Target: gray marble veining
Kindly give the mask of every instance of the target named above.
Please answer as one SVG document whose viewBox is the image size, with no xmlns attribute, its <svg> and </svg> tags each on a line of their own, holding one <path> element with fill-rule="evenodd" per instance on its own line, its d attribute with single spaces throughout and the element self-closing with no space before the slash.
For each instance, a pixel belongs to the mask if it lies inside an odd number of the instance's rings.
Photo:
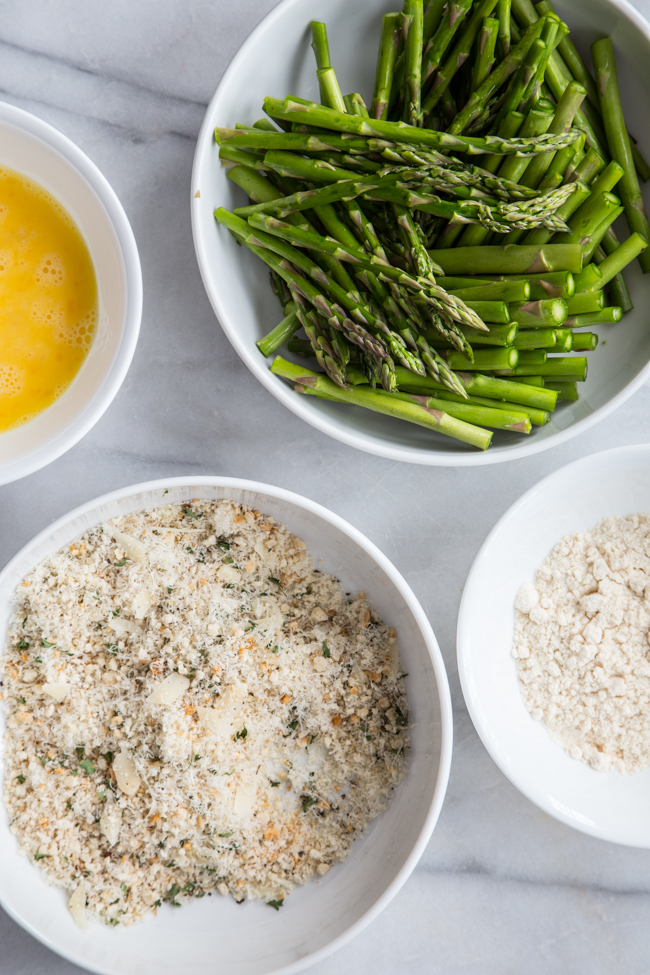
<svg viewBox="0 0 650 975">
<path fill-rule="evenodd" d="M 313 969 L 315 975 L 386 975 L 393 972 L 434 975 L 609 975 L 646 973 L 649 967 L 650 852 L 621 848 L 585 837 L 542 814 L 510 785 L 485 752 L 466 713 L 455 663 L 455 623 L 462 587 L 474 556 L 494 522 L 521 493 L 545 475 L 577 457 L 616 445 L 650 441 L 650 390 L 646 386 L 612 416 L 581 437 L 532 459 L 472 470 L 417 468 L 365 455 L 329 440 L 284 409 L 253 379 L 225 340 L 204 294 L 194 256 L 189 219 L 189 187 L 194 143 L 207 103 L 224 68 L 251 29 L 273 5 L 273 0 L 112 0 L 4 0 L 0 7 L 0 97 L 48 120 L 77 142 L 101 168 L 122 200 L 134 229 L 143 262 L 145 301 L 141 339 L 127 380 L 107 414 L 72 451 L 43 471 L 0 490 L 0 565 L 41 528 L 78 504 L 111 489 L 150 478 L 190 472 L 243 476 L 292 488 L 333 509 L 365 532 L 403 571 L 432 620 L 447 665 L 455 710 L 456 736 L 451 783 L 439 824 L 416 872 L 384 913 L 347 947 Z M 49 952 L 0 912 L 0 974 L 5 975 L 71 975 L 79 970 Z M 650 0 L 638 0 L 637 7 L 650 16 Z"/>
</svg>

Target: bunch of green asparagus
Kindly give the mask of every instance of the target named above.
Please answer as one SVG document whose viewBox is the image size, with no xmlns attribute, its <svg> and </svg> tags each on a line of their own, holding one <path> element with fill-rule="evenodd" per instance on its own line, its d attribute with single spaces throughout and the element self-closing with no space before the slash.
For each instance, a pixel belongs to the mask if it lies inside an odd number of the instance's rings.
<svg viewBox="0 0 650 975">
<path fill-rule="evenodd" d="M 577 385 L 588 373 L 585 353 L 597 347 L 596 325 L 617 323 L 632 304 L 622 269 L 637 257 L 644 272 L 650 269 L 650 232 L 639 185 L 650 172 L 624 122 L 611 39 L 605 38 L 592 45 L 594 79 L 547 0 L 427 0 L 404 0 L 403 11 L 383 16 L 373 97 L 369 109 L 360 93 L 343 96 L 331 61 L 325 24 L 311 23 L 320 103 L 293 96 L 264 99 L 265 118 L 248 125 L 217 129 L 215 135 L 229 177 L 248 194 L 250 205 L 215 212 L 216 219 L 269 267 L 273 289 L 285 310 L 282 322 L 256 344 L 266 357 L 286 343 L 290 353 L 315 360 L 315 370 L 276 355 L 271 370 L 292 382 L 297 393 L 360 406 L 424 426 L 483 450 L 489 446 L 495 429 L 527 433 L 548 421 L 559 400 L 577 400 Z M 631 233 L 621 244 L 611 225 L 624 212 Z"/>
</svg>

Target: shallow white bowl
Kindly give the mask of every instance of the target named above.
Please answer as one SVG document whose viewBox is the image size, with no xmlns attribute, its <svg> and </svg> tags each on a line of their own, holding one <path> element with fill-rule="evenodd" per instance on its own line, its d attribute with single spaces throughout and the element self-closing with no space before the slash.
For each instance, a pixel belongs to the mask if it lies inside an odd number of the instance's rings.
<svg viewBox="0 0 650 975">
<path fill-rule="evenodd" d="M 573 758 L 551 740 L 543 725 L 532 718 L 521 699 L 515 661 L 510 654 L 514 628 L 514 599 L 521 582 L 533 582 L 536 569 L 563 535 L 590 529 L 605 517 L 650 512 L 650 444 L 613 449 L 584 458 L 553 473 L 521 497 L 498 522 L 478 553 L 466 583 L 460 609 L 457 642 L 459 673 L 466 702 L 475 727 L 491 756 L 514 785 L 535 804 L 560 821 L 593 836 L 626 845 L 650 848 L 650 769 L 633 775 L 599 772 Z"/>
<path fill-rule="evenodd" d="M 364 591 L 384 620 L 397 629 L 413 722 L 407 773 L 385 812 L 354 845 L 349 857 L 323 878 L 292 893 L 279 913 L 256 901 L 238 906 L 231 898 L 213 897 L 190 903 L 181 911 L 164 906 L 155 917 L 131 928 L 117 929 L 95 924 L 88 932 L 79 931 L 68 914 L 64 892 L 46 886 L 39 870 L 18 855 L 16 841 L 9 831 L 4 806 L 0 812 L 0 904 L 23 926 L 46 945 L 77 964 L 106 975 L 211 975 L 216 971 L 229 975 L 262 975 L 295 972 L 327 955 L 372 920 L 398 891 L 416 865 L 434 829 L 447 787 L 452 751 L 452 710 L 445 669 L 433 631 L 412 590 L 385 556 L 351 525 L 321 506 L 288 491 L 254 482 L 207 476 L 156 481 L 116 491 L 77 509 L 34 538 L 0 573 L 0 633 L 5 633 L 14 588 L 32 567 L 94 525 L 115 516 L 164 503 L 186 501 L 193 498 L 228 499 L 254 507 L 276 518 L 305 541 L 307 548 L 321 568 L 336 575 L 349 591 Z"/>
<path fill-rule="evenodd" d="M 319 101 L 308 28 L 311 19 L 327 22 L 333 61 L 343 92 L 360 91 L 368 101 L 371 95 L 381 15 L 395 6 L 388 0 L 370 0 L 358 5 L 345 0 L 282 0 L 252 33 L 228 67 L 208 108 L 196 148 L 192 184 L 192 217 L 195 248 L 206 291 L 224 330 L 238 354 L 263 385 L 288 408 L 321 431 L 349 445 L 390 459 L 430 465 L 465 466 L 494 463 L 536 453 L 578 434 L 612 411 L 638 388 L 649 374 L 650 338 L 645 311 L 650 293 L 650 281 L 644 281 L 636 264 L 627 277 L 638 308 L 624 317 L 624 324 L 599 328 L 601 346 L 589 355 L 590 373 L 576 404 L 563 404 L 546 427 L 535 427 L 529 436 L 496 432 L 492 447 L 484 453 L 416 426 L 364 410 L 297 395 L 285 381 L 273 375 L 254 343 L 282 319 L 281 307 L 270 288 L 267 270 L 258 258 L 236 243 L 227 230 L 216 224 L 212 213 L 219 205 L 230 209 L 247 203 L 244 193 L 227 179 L 212 135 L 216 126 L 234 126 L 237 121 L 250 124 L 261 116 L 264 95 L 283 97 L 288 92 Z M 571 36 L 588 55 L 588 45 L 604 33 L 613 35 L 628 123 L 648 157 L 650 146 L 649 124 L 650 84 L 650 26 L 626 0 L 558 0 L 557 9 L 572 29 Z"/>
<path fill-rule="evenodd" d="M 129 222 L 115 193 L 94 163 L 62 133 L 32 114 L 0 101 L 0 165 L 14 169 L 42 185 L 66 208 L 82 234 L 91 255 L 97 280 L 99 313 L 94 340 L 86 358 L 70 386 L 51 406 L 27 423 L 11 431 L 0 433 L 0 484 L 8 483 L 43 467 L 72 447 L 99 419 L 110 404 L 122 384 L 134 353 L 139 331 L 142 305 L 142 287 L 140 263 L 136 244 Z"/>
</svg>

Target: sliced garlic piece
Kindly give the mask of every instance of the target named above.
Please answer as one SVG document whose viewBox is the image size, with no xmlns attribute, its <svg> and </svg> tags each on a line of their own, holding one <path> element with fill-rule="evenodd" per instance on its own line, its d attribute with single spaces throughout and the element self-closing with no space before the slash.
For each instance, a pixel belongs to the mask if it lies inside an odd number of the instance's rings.
<svg viewBox="0 0 650 975">
<path fill-rule="evenodd" d="M 171 705 L 175 703 L 187 689 L 190 683 L 188 678 L 178 673 L 174 672 L 166 677 L 154 690 L 147 698 L 145 703 L 149 705 Z"/>
<path fill-rule="evenodd" d="M 118 786 L 123 793 L 128 796 L 133 796 L 139 789 L 141 781 L 138 775 L 131 755 L 123 749 L 122 749 L 114 759 L 112 767 L 115 774 Z"/>
<path fill-rule="evenodd" d="M 233 566 L 226 564 L 222 564 L 216 574 L 219 579 L 226 583 L 235 583 L 239 582 L 241 578 L 241 574 L 239 570 Z"/>
<path fill-rule="evenodd" d="M 82 880 L 77 887 L 71 897 L 68 903 L 68 907 L 73 919 L 79 928 L 84 930 L 88 928 L 86 913 L 86 888 L 85 881 Z"/>
<path fill-rule="evenodd" d="M 389 647 L 389 664 L 390 670 L 388 676 L 393 679 L 397 678 L 397 677 L 400 672 L 400 664 L 399 649 L 397 643 L 393 642 Z"/>
<path fill-rule="evenodd" d="M 145 562 L 147 557 L 147 550 L 143 543 L 131 536 L 118 530 L 112 529 L 111 534 L 118 545 L 122 548 L 126 555 L 136 562 Z"/>
<path fill-rule="evenodd" d="M 126 633 L 138 634 L 142 634 L 142 629 L 135 621 L 128 619 L 123 619 L 119 617 L 112 617 L 107 624 L 109 628 L 113 630 L 118 636 L 122 636 Z"/>
<path fill-rule="evenodd" d="M 70 686 L 66 683 L 45 683 L 42 688 L 43 692 L 53 698 L 55 701 L 60 702 L 64 700 L 67 695 Z"/>
<path fill-rule="evenodd" d="M 246 684 L 242 682 L 236 682 L 225 690 L 214 708 L 198 707 L 197 713 L 201 722 L 208 732 L 219 737 L 228 737 L 232 730 L 234 721 L 239 714 L 248 696 L 248 689 Z"/>
<path fill-rule="evenodd" d="M 114 846 L 118 839 L 122 823 L 121 812 L 118 805 L 108 797 L 100 819 L 100 829 L 102 834 L 107 838 L 110 847 Z"/>
<path fill-rule="evenodd" d="M 243 781 L 237 787 L 235 797 L 234 810 L 236 815 L 242 817 L 247 817 L 251 815 L 254 806 L 256 795 L 256 788 L 253 782 L 247 781 Z"/>
<path fill-rule="evenodd" d="M 136 620 L 142 620 L 147 614 L 154 602 L 154 597 L 150 590 L 144 589 L 137 593 L 132 602 L 132 611 Z"/>
</svg>

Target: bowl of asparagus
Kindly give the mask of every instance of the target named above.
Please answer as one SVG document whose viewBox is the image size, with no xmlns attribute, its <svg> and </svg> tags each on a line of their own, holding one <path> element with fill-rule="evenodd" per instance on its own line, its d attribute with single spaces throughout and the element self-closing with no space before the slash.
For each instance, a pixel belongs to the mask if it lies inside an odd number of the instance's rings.
<svg viewBox="0 0 650 975">
<path fill-rule="evenodd" d="M 350 445 L 388 458 L 423 464 L 464 466 L 524 457 L 572 437 L 609 413 L 645 381 L 650 371 L 650 336 L 645 313 L 650 277 L 650 230 L 640 187 L 650 176 L 643 145 L 650 105 L 650 28 L 625 0 L 565 0 L 556 7 L 544 0 L 408 0 L 395 12 L 378 0 L 352 6 L 343 0 L 283 0 L 255 30 L 232 61 L 211 101 L 198 141 L 193 172 L 192 217 L 195 246 L 205 287 L 222 327 L 244 362 L 273 395 L 314 427 Z"/>
</svg>

